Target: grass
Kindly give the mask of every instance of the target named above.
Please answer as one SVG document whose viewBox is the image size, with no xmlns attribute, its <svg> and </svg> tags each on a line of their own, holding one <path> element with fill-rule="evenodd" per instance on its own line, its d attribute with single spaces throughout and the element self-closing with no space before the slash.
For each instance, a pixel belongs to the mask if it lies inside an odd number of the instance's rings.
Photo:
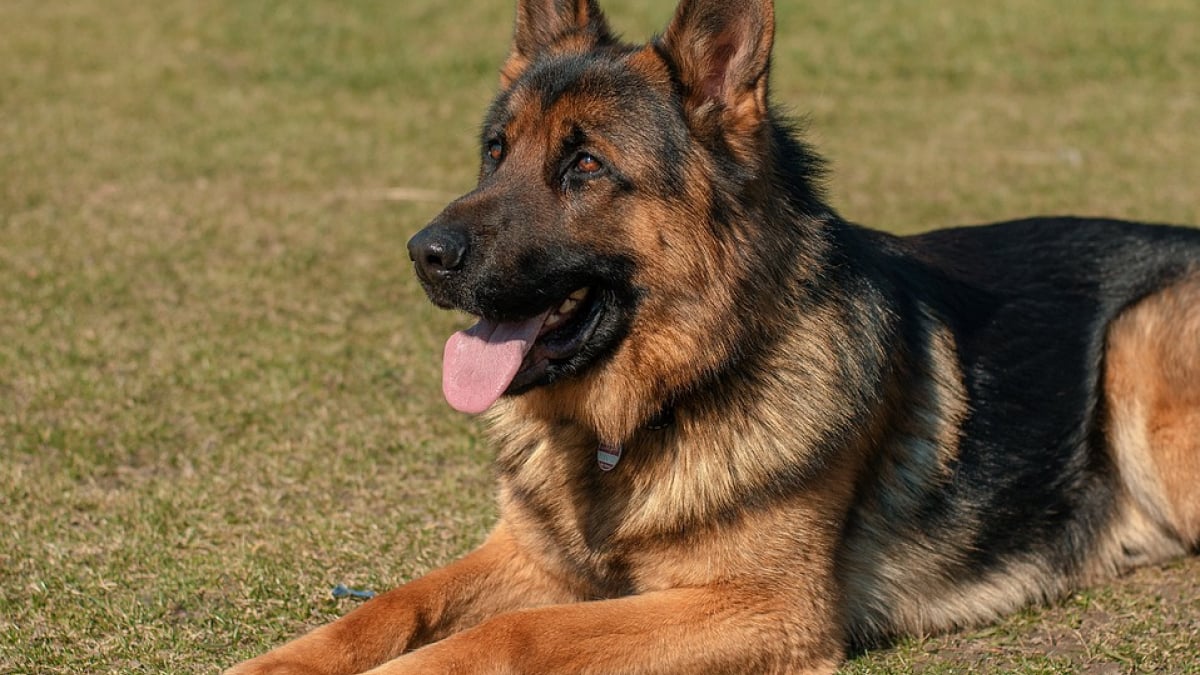
<svg viewBox="0 0 1200 675">
<path fill-rule="evenodd" d="M 474 421 L 449 412 L 438 392 L 440 343 L 462 318 L 432 310 L 413 281 L 402 244 L 451 196 L 470 187 L 475 168 L 475 129 L 508 46 L 512 3 L 471 1 L 132 2 L 7 0 L 0 10 L 0 333 L 0 673 L 210 672 L 343 613 L 353 604 L 328 598 L 333 584 L 387 588 L 444 563 L 478 543 L 493 518 L 487 448 Z M 847 217 L 900 232 L 1049 211 L 1105 215 L 1200 224 L 1200 89 L 1200 10 L 1192 0 L 1100 1 L 1078 8 L 1031 0 L 992 5 L 953 0 L 914 4 L 814 0 L 780 5 L 775 99 L 808 116 L 812 138 L 833 161 L 832 198 Z M 1193 559 L 1074 596 L 1051 609 L 1032 609 L 985 631 L 911 642 L 851 661 L 845 672 L 1200 672 L 1200 566 Z M 606 5 L 620 30 L 641 38 L 666 23 L 671 4 L 613 0 Z"/>
</svg>

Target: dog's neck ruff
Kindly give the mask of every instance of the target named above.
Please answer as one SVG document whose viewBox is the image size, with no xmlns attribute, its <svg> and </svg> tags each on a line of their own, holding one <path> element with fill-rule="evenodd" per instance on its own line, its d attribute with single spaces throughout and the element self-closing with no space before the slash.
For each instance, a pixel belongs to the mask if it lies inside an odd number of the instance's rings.
<svg viewBox="0 0 1200 675">
<path fill-rule="evenodd" d="M 599 468 L 606 473 L 613 470 L 621 459 L 623 448 L 622 444 L 610 444 L 602 442 L 598 446 L 596 457 Z M 646 425 L 645 430 L 656 431 L 664 429 L 674 424 L 674 408 L 668 404 Z"/>
</svg>

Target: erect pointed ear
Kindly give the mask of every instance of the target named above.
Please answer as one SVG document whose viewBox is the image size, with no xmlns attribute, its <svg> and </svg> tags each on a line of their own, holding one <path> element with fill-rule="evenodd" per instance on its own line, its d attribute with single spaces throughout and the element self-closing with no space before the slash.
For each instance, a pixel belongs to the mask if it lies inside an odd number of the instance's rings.
<svg viewBox="0 0 1200 675">
<path fill-rule="evenodd" d="M 731 131 L 749 131 L 768 117 L 768 75 L 774 31 L 774 13 L 772 0 L 682 0 L 661 43 L 679 71 L 689 112 L 695 119 L 703 119 L 719 109 L 722 113 L 721 124 Z"/>
<path fill-rule="evenodd" d="M 516 80 L 529 64 L 546 48 L 572 34 L 592 44 L 608 42 L 612 40 L 611 32 L 604 17 L 595 0 L 518 0 L 517 13 L 513 42 L 510 53 L 501 73 L 502 85 L 506 87 Z"/>
</svg>

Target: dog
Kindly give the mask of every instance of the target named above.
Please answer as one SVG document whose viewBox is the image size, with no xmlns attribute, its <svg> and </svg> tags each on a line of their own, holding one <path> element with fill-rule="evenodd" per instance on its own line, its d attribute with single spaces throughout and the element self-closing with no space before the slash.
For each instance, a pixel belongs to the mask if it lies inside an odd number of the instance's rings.
<svg viewBox="0 0 1200 675">
<path fill-rule="evenodd" d="M 770 0 L 682 0 L 666 32 L 640 47 L 615 38 L 595 0 L 519 0 L 513 44 L 483 128 L 478 186 L 447 208 L 407 244 L 417 275 L 434 304 L 473 314 L 479 322 L 446 342 L 442 389 L 453 408 L 488 415 L 497 452 L 499 522 L 483 544 L 461 560 L 373 599 L 339 620 L 228 672 L 266 673 L 830 673 L 850 649 L 982 623 L 1138 566 L 1196 552 L 1200 539 L 1200 250 L 1200 230 L 1095 219 L 1039 218 L 898 237 L 848 223 L 827 204 L 821 188 L 822 162 L 772 106 L 767 90 L 775 18 Z"/>
</svg>

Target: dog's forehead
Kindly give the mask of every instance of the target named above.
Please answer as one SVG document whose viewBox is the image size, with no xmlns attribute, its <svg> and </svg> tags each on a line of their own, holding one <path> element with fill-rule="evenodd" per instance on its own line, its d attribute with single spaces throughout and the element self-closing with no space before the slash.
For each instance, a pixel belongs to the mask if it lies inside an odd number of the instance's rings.
<svg viewBox="0 0 1200 675">
<path fill-rule="evenodd" d="M 535 61 L 510 88 L 500 94 L 488 116 L 488 126 L 505 128 L 515 132 L 510 126 L 539 128 L 560 119 L 608 130 L 627 124 L 636 124 L 636 115 L 665 105 L 664 93 L 644 67 L 639 67 L 634 51 L 608 51 L 553 55 Z"/>
</svg>

